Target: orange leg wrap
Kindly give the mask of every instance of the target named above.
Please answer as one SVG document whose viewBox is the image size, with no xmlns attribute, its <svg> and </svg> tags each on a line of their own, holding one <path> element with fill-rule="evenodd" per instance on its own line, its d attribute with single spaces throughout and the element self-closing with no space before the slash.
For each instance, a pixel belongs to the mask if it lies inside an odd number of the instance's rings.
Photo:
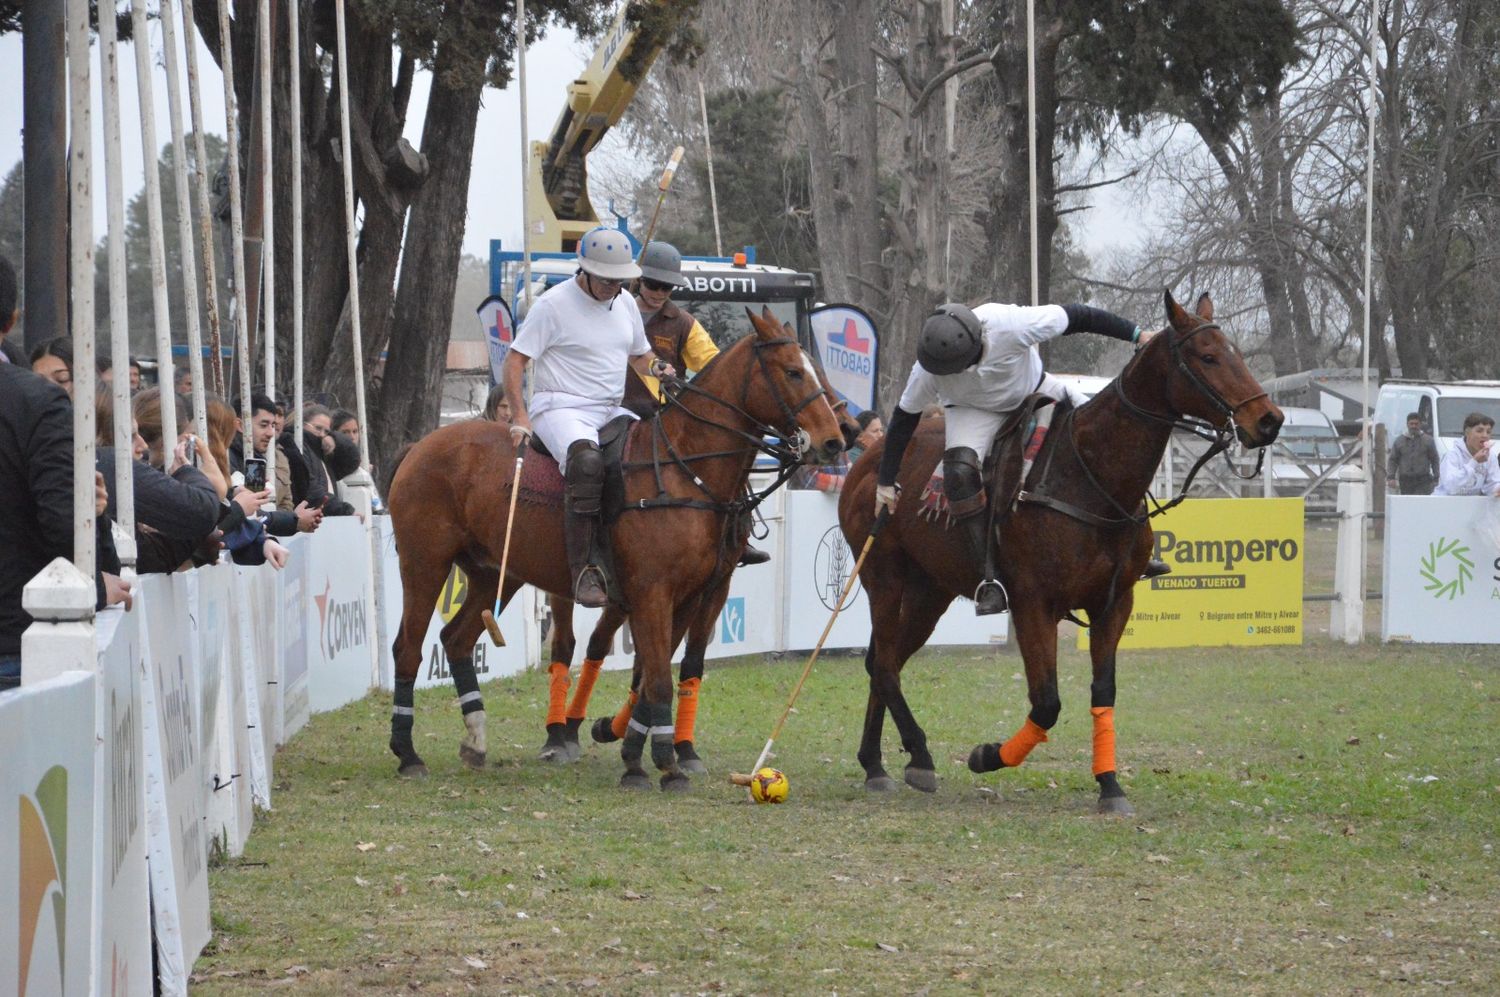
<svg viewBox="0 0 1500 997">
<path fill-rule="evenodd" d="M 1001 746 L 1000 753 L 1001 759 L 1006 767 L 1019 767 L 1034 747 L 1048 740 L 1047 732 L 1028 717 L 1019 731 Z"/>
<path fill-rule="evenodd" d="M 1113 716 L 1113 707 L 1093 707 L 1090 711 L 1093 717 L 1093 774 L 1097 776 L 1104 773 L 1116 771 L 1115 742 L 1115 732 Z"/>
<path fill-rule="evenodd" d="M 678 702 L 674 738 L 675 742 L 693 742 L 701 679 L 695 678 L 680 682 L 678 689 Z"/>
<path fill-rule="evenodd" d="M 595 683 L 603 664 L 602 659 L 586 659 L 583 663 L 579 679 L 566 713 L 567 720 L 580 720 L 587 716 L 587 709 Z"/>
<path fill-rule="evenodd" d="M 547 726 L 564 723 L 566 718 L 567 695 L 569 686 L 569 665 L 561 662 L 553 662 L 549 667 L 550 678 L 549 695 L 549 704 L 546 722 Z"/>
<path fill-rule="evenodd" d="M 626 733 L 631 716 L 636 705 L 639 700 L 639 692 L 632 689 L 627 699 L 611 722 L 611 728 L 616 738 L 622 738 Z"/>
</svg>

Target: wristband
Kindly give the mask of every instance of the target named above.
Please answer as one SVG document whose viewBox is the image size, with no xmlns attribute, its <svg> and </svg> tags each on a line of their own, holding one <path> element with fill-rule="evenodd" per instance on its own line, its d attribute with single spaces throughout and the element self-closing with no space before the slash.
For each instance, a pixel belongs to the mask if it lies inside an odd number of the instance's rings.
<svg viewBox="0 0 1500 997">
<path fill-rule="evenodd" d="M 1132 333 L 1130 341 L 1134 344 L 1138 344 L 1142 331 L 1141 327 L 1137 325 Z"/>
</svg>

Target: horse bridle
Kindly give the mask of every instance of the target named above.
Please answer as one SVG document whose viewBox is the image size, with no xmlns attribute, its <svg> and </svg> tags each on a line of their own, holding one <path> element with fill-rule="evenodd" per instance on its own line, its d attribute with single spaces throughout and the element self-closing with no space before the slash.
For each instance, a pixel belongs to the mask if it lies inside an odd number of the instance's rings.
<svg viewBox="0 0 1500 997">
<path fill-rule="evenodd" d="M 791 345 L 801 349 L 796 339 L 786 336 L 753 342 L 757 364 L 768 383 L 787 424 L 781 430 L 752 416 L 746 410 L 752 378 L 745 379 L 738 405 L 704 389 L 692 381 L 677 381 L 666 395 L 666 407 L 676 405 L 681 412 L 696 421 L 742 437 L 749 444 L 732 450 L 682 456 L 664 432 L 659 414 L 653 418 L 652 458 L 650 462 L 626 462 L 625 468 L 651 466 L 654 472 L 658 491 L 657 497 L 628 504 L 625 509 L 676 507 L 698 508 L 725 513 L 744 513 L 753 510 L 795 473 L 812 442 L 808 434 L 797 426 L 797 414 L 829 393 L 819 382 L 809 394 L 793 403 L 788 402 L 772 378 L 762 351 L 774 347 Z M 722 502 L 690 467 L 691 462 L 720 457 L 742 455 L 751 452 L 764 453 L 775 458 L 780 468 L 776 479 L 765 488 L 741 498 Z M 750 423 L 752 429 L 747 431 L 697 413 L 683 405 L 677 396 L 683 393 L 692 393 L 731 411 Z M 674 497 L 667 494 L 661 471 L 663 449 L 671 463 L 680 468 L 709 501 Z M 782 442 L 768 442 L 769 437 Z"/>
</svg>

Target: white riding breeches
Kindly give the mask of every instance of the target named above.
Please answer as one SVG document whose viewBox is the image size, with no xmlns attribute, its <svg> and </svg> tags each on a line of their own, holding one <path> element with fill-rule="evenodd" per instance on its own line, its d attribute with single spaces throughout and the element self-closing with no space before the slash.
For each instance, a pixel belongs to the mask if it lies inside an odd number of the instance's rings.
<svg viewBox="0 0 1500 997">
<path fill-rule="evenodd" d="M 530 412 L 533 431 L 556 460 L 562 473 L 566 473 L 567 452 L 572 443 L 586 439 L 597 444 L 599 430 L 610 421 L 622 415 L 636 416 L 627 409 L 610 403 L 559 404 L 554 393 L 540 393 L 531 407 L 544 410 Z M 550 394 L 555 397 L 549 401 L 544 399 L 541 406 L 536 405 L 541 394 Z"/>
<path fill-rule="evenodd" d="M 945 406 L 943 410 L 946 428 L 945 449 L 967 447 L 974 450 L 981 464 L 987 456 L 997 432 L 1009 413 L 988 411 L 964 406 Z M 1037 390 L 1058 400 L 1071 398 L 1075 406 L 1082 404 L 1088 399 L 1071 386 L 1045 373 Z"/>
</svg>

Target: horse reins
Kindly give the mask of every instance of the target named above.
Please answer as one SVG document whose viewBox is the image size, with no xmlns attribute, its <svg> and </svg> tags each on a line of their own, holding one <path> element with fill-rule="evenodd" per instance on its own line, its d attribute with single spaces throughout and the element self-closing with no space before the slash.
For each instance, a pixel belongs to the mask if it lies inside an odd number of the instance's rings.
<svg viewBox="0 0 1500 997">
<path fill-rule="evenodd" d="M 1226 451 L 1235 439 L 1234 417 L 1243 407 L 1269 395 L 1264 390 L 1233 405 L 1187 363 L 1183 345 L 1200 332 L 1223 329 L 1217 322 L 1205 322 L 1178 337 L 1169 329 L 1166 333 L 1173 363 L 1202 395 L 1226 417 L 1222 426 L 1174 413 L 1165 415 L 1151 411 L 1133 402 L 1125 393 L 1123 380 L 1140 358 L 1139 352 L 1113 381 L 1111 386 L 1128 413 L 1144 421 L 1168 425 L 1171 429 L 1185 431 L 1211 444 L 1189 470 L 1179 494 L 1165 503 L 1160 502 L 1148 491 L 1145 496 L 1155 508 L 1138 516 L 1125 509 L 1095 476 L 1082 456 L 1077 440 L 1075 410 L 1068 412 L 1068 439 L 1078 463 L 1090 485 L 1108 500 L 1119 514 L 1118 518 L 1103 517 L 1047 495 L 1022 491 L 1017 500 L 1045 506 L 1095 526 L 1114 527 L 1129 524 L 1140 525 L 1180 504 L 1187 496 L 1190 485 L 1204 465 L 1215 456 Z M 1265 453 L 1260 449 L 1255 470 L 1248 477 L 1252 478 L 1261 472 Z M 1050 453 L 1040 472 L 1043 479 L 1050 462 Z"/>
</svg>

